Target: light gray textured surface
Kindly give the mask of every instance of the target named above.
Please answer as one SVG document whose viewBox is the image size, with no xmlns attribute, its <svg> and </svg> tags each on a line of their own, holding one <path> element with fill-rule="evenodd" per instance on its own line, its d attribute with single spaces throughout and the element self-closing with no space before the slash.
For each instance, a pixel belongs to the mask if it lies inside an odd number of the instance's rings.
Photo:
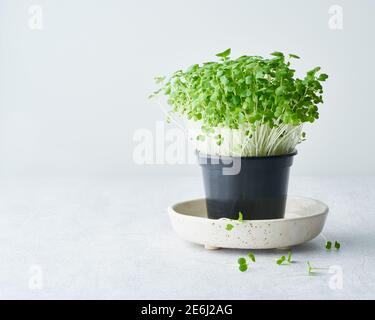
<svg viewBox="0 0 375 320">
<path fill-rule="evenodd" d="M 297 299 L 375 298 L 375 216 L 375 177 L 292 177 L 290 184 L 290 193 L 317 198 L 330 205 L 330 212 L 324 233 L 327 238 L 341 241 L 342 249 L 338 252 L 325 252 L 324 239 L 320 237 L 306 244 L 293 249 L 294 264 L 289 266 L 277 266 L 274 261 L 284 252 L 280 251 L 255 251 L 257 262 L 245 273 L 240 273 L 236 267 L 236 259 L 247 251 L 231 250 L 206 251 L 201 247 L 180 240 L 173 234 L 166 211 L 167 204 L 203 195 L 200 178 L 154 178 L 106 180 L 46 179 L 0 180 L 0 298 L 151 298 L 242 299 L 265 298 Z M 333 290 L 329 288 L 329 280 L 332 275 L 325 272 L 315 276 L 307 276 L 306 260 L 310 260 L 316 266 L 340 265 L 343 270 L 343 290 Z M 42 271 L 42 288 L 38 289 L 28 284 L 35 276 L 35 269 Z"/>
</svg>

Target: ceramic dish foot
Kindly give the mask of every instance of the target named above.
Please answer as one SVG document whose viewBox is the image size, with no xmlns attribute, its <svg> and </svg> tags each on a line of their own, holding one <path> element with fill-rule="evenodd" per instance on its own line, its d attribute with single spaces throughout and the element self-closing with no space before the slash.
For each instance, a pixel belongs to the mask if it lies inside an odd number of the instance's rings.
<svg viewBox="0 0 375 320">
<path fill-rule="evenodd" d="M 206 250 L 217 250 L 220 248 L 218 247 L 205 244 L 204 247 Z"/>
</svg>

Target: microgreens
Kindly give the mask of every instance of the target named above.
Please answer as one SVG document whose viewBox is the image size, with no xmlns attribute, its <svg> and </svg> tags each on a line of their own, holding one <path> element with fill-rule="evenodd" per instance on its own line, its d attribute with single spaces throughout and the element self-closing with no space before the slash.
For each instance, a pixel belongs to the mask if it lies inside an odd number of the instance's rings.
<svg viewBox="0 0 375 320">
<path fill-rule="evenodd" d="M 286 257 L 285 256 L 281 256 L 276 262 L 278 265 L 282 265 L 283 263 L 286 259 Z"/>
<path fill-rule="evenodd" d="M 326 246 L 325 246 L 327 250 L 331 250 L 332 246 L 332 242 L 331 241 L 327 241 L 326 244 Z M 341 246 L 341 244 L 337 241 L 335 241 L 334 244 L 334 248 L 337 250 L 339 250 Z"/>
<path fill-rule="evenodd" d="M 334 247 L 338 250 L 340 249 L 341 245 L 339 242 L 335 241 Z"/>
<path fill-rule="evenodd" d="M 255 255 L 251 252 L 249 252 L 248 255 L 249 259 L 253 262 L 256 262 Z"/>
<path fill-rule="evenodd" d="M 311 274 L 313 272 L 313 268 L 310 263 L 311 262 L 307 261 L 308 273 L 309 274 Z"/>
<path fill-rule="evenodd" d="M 313 267 L 309 261 L 307 261 L 308 273 L 310 275 L 314 273 L 314 270 L 325 270 L 329 268 L 325 267 Z"/>
<path fill-rule="evenodd" d="M 245 272 L 248 268 L 248 264 L 246 258 L 243 257 L 239 257 L 237 261 L 239 266 L 238 267 L 241 272 Z M 255 255 L 253 253 L 249 252 L 248 255 L 249 259 L 253 262 L 255 262 Z"/>
<path fill-rule="evenodd" d="M 238 221 L 240 222 L 243 222 L 243 214 L 240 210 L 239 215 Z"/>
<path fill-rule="evenodd" d="M 247 136 L 246 145 L 246 155 L 256 156 L 287 153 L 294 149 L 295 145 L 305 139 L 300 127 L 306 122 L 313 122 L 319 117 L 318 104 L 323 102 L 323 89 L 321 83 L 329 77 L 325 73 L 319 73 L 320 67 L 312 68 L 302 79 L 295 77 L 295 71 L 291 66 L 290 59 L 299 59 L 298 55 L 292 54 L 286 56 L 280 52 L 271 52 L 271 58 L 265 58 L 258 56 L 242 56 L 236 59 L 229 58 L 232 50 L 228 49 L 216 55 L 220 61 L 193 65 L 185 71 L 181 70 L 176 71 L 166 80 L 162 77 L 157 77 L 156 82 L 162 85 L 152 96 L 162 93 L 168 97 L 168 104 L 172 106 L 172 111 L 181 115 L 192 121 L 200 121 L 202 132 L 197 138 L 201 142 L 203 137 L 212 135 L 217 128 L 224 128 L 245 130 Z M 215 134 L 218 146 L 224 142 L 221 135 Z"/>
<path fill-rule="evenodd" d="M 332 245 L 331 241 L 327 241 L 326 244 L 326 246 L 325 246 L 327 250 L 330 250 L 332 246 Z"/>
<path fill-rule="evenodd" d="M 226 226 L 226 230 L 229 231 L 231 231 L 234 227 L 234 225 L 232 224 L 227 224 Z M 238 222 L 243 222 L 243 215 L 241 211 L 240 210 L 239 215 Z"/>
<path fill-rule="evenodd" d="M 292 253 L 290 250 L 288 253 L 287 262 L 290 263 L 292 262 Z"/>
<path fill-rule="evenodd" d="M 239 266 L 239 270 L 242 272 L 244 272 L 248 269 L 248 265 L 246 264 L 240 264 Z"/>
<path fill-rule="evenodd" d="M 243 272 L 244 272 L 248 269 L 248 265 L 246 259 L 242 257 L 241 256 L 238 260 L 238 262 L 239 266 L 238 266 L 240 271 Z"/>
<path fill-rule="evenodd" d="M 289 263 L 288 264 L 292 263 L 292 252 L 290 251 L 289 250 L 288 255 L 286 258 L 284 255 L 279 258 L 276 262 L 278 265 L 282 265 L 285 262 Z"/>
<path fill-rule="evenodd" d="M 227 224 L 226 226 L 226 230 L 229 231 L 230 231 L 235 227 L 231 224 Z"/>
</svg>

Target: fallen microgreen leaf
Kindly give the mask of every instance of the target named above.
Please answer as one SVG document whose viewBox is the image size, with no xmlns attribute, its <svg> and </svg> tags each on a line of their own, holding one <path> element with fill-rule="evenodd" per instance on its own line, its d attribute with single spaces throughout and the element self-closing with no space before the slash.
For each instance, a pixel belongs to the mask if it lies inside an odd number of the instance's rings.
<svg viewBox="0 0 375 320">
<path fill-rule="evenodd" d="M 339 250 L 341 246 L 341 244 L 337 241 L 336 240 L 334 246 L 336 250 Z"/>
<path fill-rule="evenodd" d="M 325 248 L 328 250 L 330 250 L 332 246 L 332 242 L 331 241 L 327 241 L 326 244 Z"/>
<path fill-rule="evenodd" d="M 282 265 L 283 263 L 286 259 L 286 257 L 285 256 L 281 256 L 276 262 L 278 265 Z"/>
<path fill-rule="evenodd" d="M 237 262 L 238 262 L 239 266 L 238 266 L 240 271 L 243 272 L 244 272 L 248 269 L 248 265 L 246 259 L 242 257 L 240 257 Z"/>
<path fill-rule="evenodd" d="M 308 271 L 309 276 L 313 271 L 313 269 L 309 261 L 307 261 Z"/>
<path fill-rule="evenodd" d="M 226 226 L 226 230 L 229 231 L 230 231 L 235 227 L 231 224 L 227 224 Z"/>
<path fill-rule="evenodd" d="M 238 267 L 241 272 L 245 272 L 248 268 L 248 265 L 246 264 L 240 264 Z"/>
<path fill-rule="evenodd" d="M 326 270 L 329 268 L 325 267 L 313 267 L 309 261 L 307 261 L 308 273 L 310 275 L 314 273 L 314 270 Z"/>
<path fill-rule="evenodd" d="M 292 262 L 292 253 L 290 250 L 288 253 L 287 262 L 290 263 Z"/>
<path fill-rule="evenodd" d="M 255 255 L 251 252 L 249 252 L 248 255 L 249 259 L 254 262 L 256 262 Z"/>
</svg>

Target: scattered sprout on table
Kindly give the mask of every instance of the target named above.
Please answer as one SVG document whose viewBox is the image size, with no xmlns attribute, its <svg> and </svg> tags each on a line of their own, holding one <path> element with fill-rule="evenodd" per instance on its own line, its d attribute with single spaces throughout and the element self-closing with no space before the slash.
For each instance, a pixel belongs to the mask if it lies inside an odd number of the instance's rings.
<svg viewBox="0 0 375 320">
<path fill-rule="evenodd" d="M 341 246 L 341 244 L 337 241 L 336 240 L 334 245 L 335 249 L 339 250 Z"/>
<path fill-rule="evenodd" d="M 248 255 L 249 259 L 253 262 L 256 262 L 255 255 L 251 252 L 249 252 Z"/>
<path fill-rule="evenodd" d="M 330 250 L 332 246 L 332 242 L 331 241 L 327 241 L 326 244 L 326 246 L 325 246 L 327 250 Z"/>
<path fill-rule="evenodd" d="M 286 257 L 285 256 L 281 256 L 276 262 L 278 265 L 282 265 L 285 260 L 286 262 Z"/>
<path fill-rule="evenodd" d="M 226 226 L 226 230 L 229 231 L 230 231 L 235 227 L 231 224 L 227 224 Z"/>
</svg>

